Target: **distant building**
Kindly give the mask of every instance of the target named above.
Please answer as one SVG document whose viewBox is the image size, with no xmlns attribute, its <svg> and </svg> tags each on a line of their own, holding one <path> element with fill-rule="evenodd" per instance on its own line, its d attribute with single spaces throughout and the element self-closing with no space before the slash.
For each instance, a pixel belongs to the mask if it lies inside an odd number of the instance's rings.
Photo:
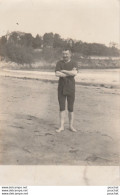
<svg viewBox="0 0 120 195">
<path fill-rule="evenodd" d="M 108 59 L 115 60 L 119 60 L 120 58 L 120 57 L 111 57 L 107 56 L 109 57 L 105 56 L 89 56 L 88 59 L 92 59 L 101 60 L 110 60 Z"/>
<path fill-rule="evenodd" d="M 109 45 L 109 47 L 114 47 L 118 49 L 120 49 L 120 44 L 114 42 L 110 42 Z"/>
</svg>

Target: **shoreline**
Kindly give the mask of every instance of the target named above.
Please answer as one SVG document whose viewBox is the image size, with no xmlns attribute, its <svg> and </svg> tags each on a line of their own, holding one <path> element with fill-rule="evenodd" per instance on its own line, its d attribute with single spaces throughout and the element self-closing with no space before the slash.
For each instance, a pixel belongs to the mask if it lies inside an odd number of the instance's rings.
<svg viewBox="0 0 120 195">
<path fill-rule="evenodd" d="M 91 70 L 85 69 L 87 70 L 80 70 L 78 74 L 75 78 L 76 82 L 76 84 L 81 85 L 88 86 L 92 86 L 110 88 L 120 88 L 120 69 L 114 70 L 111 69 L 107 70 L 95 70 L 89 69 Z M 0 69 L 0 76 L 5 77 L 10 77 L 18 79 L 19 79 L 38 80 L 48 82 L 57 83 L 58 81 L 58 77 L 56 77 L 54 72 L 33 71 L 23 70 L 16 70 L 4 69 Z"/>
</svg>

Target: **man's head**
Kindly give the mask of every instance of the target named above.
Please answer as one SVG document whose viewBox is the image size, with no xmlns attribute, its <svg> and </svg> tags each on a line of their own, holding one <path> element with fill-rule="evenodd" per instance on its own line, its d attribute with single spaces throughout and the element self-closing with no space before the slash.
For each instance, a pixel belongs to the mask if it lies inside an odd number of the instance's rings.
<svg viewBox="0 0 120 195">
<path fill-rule="evenodd" d="M 67 62 L 71 60 L 71 51 L 68 49 L 64 50 L 63 49 L 62 55 L 63 53 L 63 59 L 66 63 Z"/>
</svg>

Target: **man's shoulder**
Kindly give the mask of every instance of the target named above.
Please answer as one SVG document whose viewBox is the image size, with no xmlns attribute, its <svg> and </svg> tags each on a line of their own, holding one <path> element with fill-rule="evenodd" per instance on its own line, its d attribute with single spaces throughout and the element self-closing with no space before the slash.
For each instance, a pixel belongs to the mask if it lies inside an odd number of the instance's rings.
<svg viewBox="0 0 120 195">
<path fill-rule="evenodd" d="M 57 60 L 57 64 L 63 64 L 63 60 L 59 60 L 58 62 Z"/>
<path fill-rule="evenodd" d="M 64 61 L 60 60 L 56 63 L 56 66 L 55 71 L 60 71 L 62 66 L 63 62 Z"/>
<path fill-rule="evenodd" d="M 63 64 L 63 60 L 59 60 L 56 64 L 57 65 L 55 66 L 60 68 Z"/>
</svg>

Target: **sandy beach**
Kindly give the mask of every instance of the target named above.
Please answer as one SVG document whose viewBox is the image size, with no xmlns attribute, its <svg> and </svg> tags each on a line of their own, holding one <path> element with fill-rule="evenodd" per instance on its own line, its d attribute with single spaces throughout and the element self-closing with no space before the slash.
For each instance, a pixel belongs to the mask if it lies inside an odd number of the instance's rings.
<svg viewBox="0 0 120 195">
<path fill-rule="evenodd" d="M 77 84 L 76 87 L 75 115 L 75 119 L 74 123 L 75 127 L 78 130 L 76 134 L 68 130 L 68 124 L 67 111 L 66 114 L 65 131 L 57 134 L 55 130 L 59 127 L 59 110 L 57 98 L 57 82 L 48 82 L 40 80 L 35 80 L 31 78 L 21 78 L 6 77 L 6 75 L 0 75 L 0 93 L 1 91 L 0 100 L 0 164 L 3 165 L 114 165 L 120 165 L 120 154 L 119 150 L 120 146 L 120 89 L 117 87 L 104 87 L 98 86 Z"/>
</svg>

